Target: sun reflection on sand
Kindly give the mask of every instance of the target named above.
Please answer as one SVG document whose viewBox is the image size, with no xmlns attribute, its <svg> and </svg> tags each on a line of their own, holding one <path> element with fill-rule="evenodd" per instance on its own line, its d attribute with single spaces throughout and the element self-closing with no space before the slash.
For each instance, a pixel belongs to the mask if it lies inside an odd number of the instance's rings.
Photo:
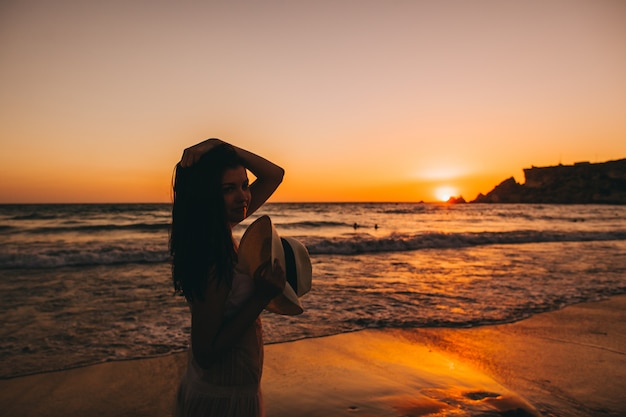
<svg viewBox="0 0 626 417">
<path fill-rule="evenodd" d="M 301 399 L 303 409 L 319 410 L 310 415 L 357 413 L 363 415 L 390 416 L 468 416 L 485 414 L 497 416 L 502 415 L 529 416 L 537 415 L 533 408 L 523 399 L 499 384 L 495 380 L 466 364 L 403 337 L 401 331 L 389 330 L 385 331 L 370 330 L 317 339 L 315 344 L 295 342 L 273 345 L 272 356 L 266 358 L 266 370 L 267 374 L 292 370 L 302 376 L 299 385 L 281 385 L 277 379 L 266 391 L 266 396 L 275 398 L 294 395 Z M 314 403 L 320 398 L 326 399 L 323 408 Z M 303 357 L 308 357 L 312 360 L 307 363 L 297 362 Z M 315 351 L 307 352 L 313 345 Z"/>
</svg>

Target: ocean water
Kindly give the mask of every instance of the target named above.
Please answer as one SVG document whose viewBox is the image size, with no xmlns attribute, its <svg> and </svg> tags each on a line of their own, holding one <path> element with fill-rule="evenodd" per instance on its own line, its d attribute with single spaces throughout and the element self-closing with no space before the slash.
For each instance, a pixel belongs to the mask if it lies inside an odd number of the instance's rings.
<svg viewBox="0 0 626 417">
<path fill-rule="evenodd" d="M 264 213 L 271 217 L 281 235 L 295 237 L 306 244 L 311 254 L 314 275 L 312 291 L 302 299 L 306 312 L 296 318 L 263 313 L 266 344 L 370 328 L 413 327 L 469 327 L 514 321 L 579 302 L 604 299 L 612 295 L 626 293 L 626 206 L 574 205 L 455 205 L 396 203 L 269 203 L 233 231 L 238 239 L 253 220 Z M 0 378 L 5 378 L 108 361 L 163 355 L 186 350 L 189 337 L 189 314 L 183 298 L 173 295 L 167 250 L 170 204 L 78 204 L 74 205 L 0 205 Z"/>
</svg>

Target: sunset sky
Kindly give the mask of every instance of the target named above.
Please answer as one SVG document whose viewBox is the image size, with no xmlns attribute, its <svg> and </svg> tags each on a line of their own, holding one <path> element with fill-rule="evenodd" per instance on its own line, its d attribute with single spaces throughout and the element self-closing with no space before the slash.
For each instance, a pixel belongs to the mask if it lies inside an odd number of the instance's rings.
<svg viewBox="0 0 626 417">
<path fill-rule="evenodd" d="M 169 202 L 171 173 L 184 148 L 208 137 L 219 137 L 270 159 L 286 169 L 285 181 L 271 201 L 432 201 L 452 195 L 472 200 L 512 175 L 522 183 L 524 167 L 626 159 L 626 0 L 482 0 L 405 1 L 401 0 L 231 1 L 1 1 L 0 10 L 0 202 Z"/>
</svg>

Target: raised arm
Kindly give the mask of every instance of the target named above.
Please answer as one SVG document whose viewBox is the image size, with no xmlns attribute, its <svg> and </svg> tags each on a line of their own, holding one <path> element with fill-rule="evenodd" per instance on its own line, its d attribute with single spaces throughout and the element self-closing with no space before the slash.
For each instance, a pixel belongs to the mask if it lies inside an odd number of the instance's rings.
<svg viewBox="0 0 626 417">
<path fill-rule="evenodd" d="M 253 173 L 256 179 L 251 185 L 251 190 L 252 198 L 247 211 L 248 215 L 253 213 L 267 201 L 281 183 L 284 175 L 284 170 L 279 166 L 260 156 L 231 144 L 240 158 L 244 161 L 244 167 Z M 181 165 L 185 167 L 189 166 L 196 162 L 201 156 L 223 142 L 222 140 L 215 138 L 211 138 L 197 144 L 184 150 L 181 160 Z"/>
</svg>

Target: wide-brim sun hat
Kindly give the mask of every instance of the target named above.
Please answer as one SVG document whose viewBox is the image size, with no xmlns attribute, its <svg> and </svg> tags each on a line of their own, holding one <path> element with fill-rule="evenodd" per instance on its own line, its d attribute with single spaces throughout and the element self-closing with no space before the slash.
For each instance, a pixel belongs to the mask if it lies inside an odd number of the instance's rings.
<svg viewBox="0 0 626 417">
<path fill-rule="evenodd" d="M 258 267 L 271 260 L 271 266 L 276 258 L 286 274 L 286 283 L 283 292 L 274 298 L 266 307 L 268 311 L 285 315 L 298 315 L 304 311 L 299 299 L 301 297 L 310 291 L 312 280 L 312 267 L 308 251 L 304 245 L 296 239 L 289 237 L 280 237 L 270 219 L 267 215 L 263 215 L 254 221 L 245 231 L 241 239 L 238 252 L 238 262 L 236 269 L 253 277 Z"/>
</svg>

